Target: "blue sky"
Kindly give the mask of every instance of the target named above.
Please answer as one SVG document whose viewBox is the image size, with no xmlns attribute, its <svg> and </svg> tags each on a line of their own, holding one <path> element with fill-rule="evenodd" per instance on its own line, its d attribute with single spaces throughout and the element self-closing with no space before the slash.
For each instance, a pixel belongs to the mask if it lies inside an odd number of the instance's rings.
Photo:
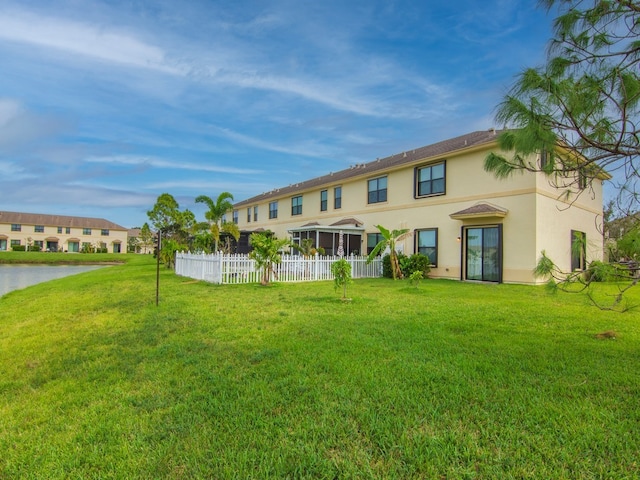
<svg viewBox="0 0 640 480">
<path fill-rule="evenodd" d="M 203 206 L 193 202 L 197 195 L 215 196 L 227 190 L 239 201 L 262 192 L 476 130 L 492 128 L 495 108 L 520 70 L 543 64 L 553 17 L 530 0 L 443 1 L 395 0 L 256 1 L 167 0 L 3 0 L 0 4 L 0 210 L 101 217 L 127 227 L 141 226 L 160 193 L 168 192 L 203 221 Z"/>
</svg>

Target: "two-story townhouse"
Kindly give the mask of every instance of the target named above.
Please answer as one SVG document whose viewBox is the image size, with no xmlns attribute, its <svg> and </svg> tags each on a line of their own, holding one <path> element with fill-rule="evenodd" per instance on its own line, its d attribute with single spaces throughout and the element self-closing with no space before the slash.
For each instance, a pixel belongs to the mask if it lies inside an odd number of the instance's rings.
<svg viewBox="0 0 640 480">
<path fill-rule="evenodd" d="M 104 219 L 57 215 L 38 214 L 0 211 L 0 251 L 11 249 L 16 246 L 27 248 L 35 247 L 43 251 L 54 251 L 77 252 L 101 248 L 113 253 L 125 253 L 127 246 L 127 229 L 112 222 Z"/>
<path fill-rule="evenodd" d="M 406 254 L 418 252 L 427 254 L 431 260 L 433 277 L 478 281 L 520 283 L 537 283 L 533 270 L 543 250 L 565 271 L 584 267 L 585 260 L 601 260 L 603 251 L 602 222 L 602 181 L 594 181 L 592 186 L 567 197 L 543 173 L 521 172 L 507 179 L 499 179 L 484 170 L 484 160 L 489 152 L 498 150 L 496 130 L 472 133 L 370 162 L 261 194 L 234 204 L 234 218 L 243 234 L 239 246 L 245 248 L 247 237 L 254 231 L 270 230 L 279 238 L 290 237 L 295 243 L 309 237 L 329 254 L 336 254 L 341 235 L 345 253 L 367 254 L 381 238 L 376 224 L 389 229 L 409 229 L 411 233 L 398 247 Z M 581 233 L 586 239 L 586 251 L 577 258 L 571 244 Z M 537 155 L 531 162 L 544 161 L 543 156 Z"/>
</svg>

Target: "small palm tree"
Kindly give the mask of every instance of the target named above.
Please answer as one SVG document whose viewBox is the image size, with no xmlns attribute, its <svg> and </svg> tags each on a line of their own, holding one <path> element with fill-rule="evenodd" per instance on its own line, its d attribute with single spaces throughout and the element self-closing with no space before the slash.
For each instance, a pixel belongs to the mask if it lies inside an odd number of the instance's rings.
<svg viewBox="0 0 640 480">
<path fill-rule="evenodd" d="M 253 249 L 249 254 L 250 258 L 254 259 L 258 268 L 262 271 L 262 275 L 261 284 L 265 286 L 269 284 L 271 277 L 274 272 L 274 264 L 279 264 L 281 260 L 280 250 L 289 244 L 288 239 L 277 239 L 269 232 L 253 232 L 250 237 L 250 243 Z"/>
<path fill-rule="evenodd" d="M 383 239 L 376 245 L 367 258 L 367 263 L 369 263 L 388 247 L 390 251 L 390 256 L 392 275 L 394 280 L 404 278 L 399 263 L 396 248 L 397 243 L 410 234 L 408 229 L 393 230 L 391 231 L 380 225 L 376 225 L 376 226 L 382 235 Z"/>
<path fill-rule="evenodd" d="M 217 251 L 220 240 L 221 233 L 226 233 L 234 237 L 238 241 L 240 234 L 237 225 L 231 222 L 222 222 L 222 218 L 228 211 L 233 209 L 233 195 L 228 192 L 221 192 L 216 200 L 204 195 L 200 195 L 195 199 L 196 203 L 205 203 L 209 209 L 205 214 L 205 218 L 209 223 L 214 242 L 214 251 Z"/>
</svg>

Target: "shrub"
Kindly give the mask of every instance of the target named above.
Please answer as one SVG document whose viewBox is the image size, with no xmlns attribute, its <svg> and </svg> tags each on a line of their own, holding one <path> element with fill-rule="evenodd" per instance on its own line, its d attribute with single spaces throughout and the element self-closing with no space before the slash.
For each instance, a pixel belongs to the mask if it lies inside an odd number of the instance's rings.
<svg viewBox="0 0 640 480">
<path fill-rule="evenodd" d="M 430 261 L 427 255 L 418 253 L 408 256 L 402 253 L 397 253 L 398 260 L 403 276 L 406 278 L 410 277 L 413 272 L 418 271 L 422 273 L 423 278 L 427 278 L 430 271 Z M 390 257 L 388 254 L 383 257 L 383 277 L 389 278 L 393 278 L 391 267 L 391 262 Z"/>
<path fill-rule="evenodd" d="M 23 245 L 14 245 L 11 247 L 12 251 L 25 251 L 25 246 Z"/>
<path fill-rule="evenodd" d="M 430 266 L 431 262 L 428 256 L 420 253 L 416 253 L 408 257 L 407 266 L 407 271 L 403 270 L 404 276 L 411 276 L 415 271 L 421 272 L 423 278 L 427 278 L 430 271 Z"/>
<path fill-rule="evenodd" d="M 600 261 L 592 261 L 589 265 L 588 269 L 585 272 L 585 280 L 595 282 L 609 282 L 629 279 L 631 277 L 631 273 L 627 265 L 605 263 Z"/>
</svg>

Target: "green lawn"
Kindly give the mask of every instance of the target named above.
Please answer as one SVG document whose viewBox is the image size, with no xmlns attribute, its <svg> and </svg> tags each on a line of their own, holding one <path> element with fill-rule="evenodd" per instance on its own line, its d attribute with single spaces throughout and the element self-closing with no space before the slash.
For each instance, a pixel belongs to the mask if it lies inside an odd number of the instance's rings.
<svg viewBox="0 0 640 480">
<path fill-rule="evenodd" d="M 640 316 L 636 310 L 621 314 L 599 311 L 581 295 L 549 295 L 543 287 L 474 284 L 429 280 L 416 289 L 407 283 L 381 279 L 357 281 L 348 288 L 352 302 L 343 303 L 330 282 L 260 286 L 217 286 L 181 278 L 163 268 L 159 308 L 155 306 L 155 262 L 148 256 L 139 256 L 125 265 L 113 266 L 10 293 L 0 299 L 0 478 L 149 478 L 443 478 L 628 479 L 640 477 Z M 616 339 L 594 337 L 603 331 L 616 331 Z M 605 286 L 600 295 L 615 291 L 615 286 Z M 640 304 L 640 293 L 634 292 L 631 301 Z"/>
</svg>

